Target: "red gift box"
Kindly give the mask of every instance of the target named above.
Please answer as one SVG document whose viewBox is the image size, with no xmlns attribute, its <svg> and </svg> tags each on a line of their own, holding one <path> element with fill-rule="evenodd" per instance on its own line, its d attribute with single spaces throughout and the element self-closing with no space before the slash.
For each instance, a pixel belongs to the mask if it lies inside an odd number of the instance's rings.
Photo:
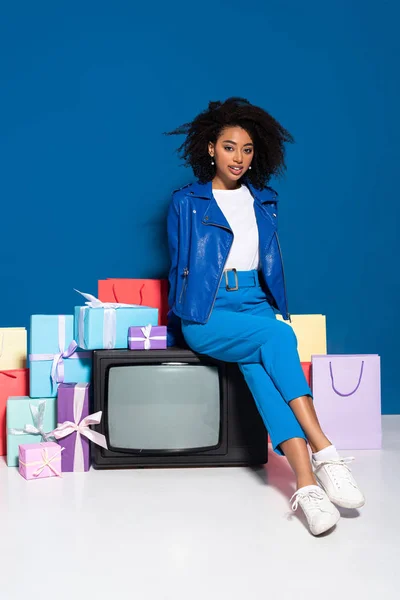
<svg viewBox="0 0 400 600">
<path fill-rule="evenodd" d="M 7 454 L 6 441 L 7 441 L 6 428 L 6 410 L 7 400 L 9 396 L 29 396 L 29 369 L 18 369 L 14 370 L 10 370 L 0 371 L 0 456 L 3 456 Z"/>
<path fill-rule="evenodd" d="M 167 325 L 168 301 L 168 279 L 111 279 L 98 280 L 98 297 L 101 302 L 113 302 L 131 304 L 136 304 L 149 307 L 158 308 L 159 312 L 159 320 L 158 325 Z"/>
</svg>

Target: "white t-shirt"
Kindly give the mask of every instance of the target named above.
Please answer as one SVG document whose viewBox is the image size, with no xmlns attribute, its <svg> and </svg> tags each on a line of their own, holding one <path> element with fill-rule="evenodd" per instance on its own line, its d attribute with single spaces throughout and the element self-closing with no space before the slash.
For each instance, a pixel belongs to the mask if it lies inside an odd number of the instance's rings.
<svg viewBox="0 0 400 600">
<path fill-rule="evenodd" d="M 213 189 L 212 192 L 215 199 L 232 229 L 234 236 L 234 240 L 224 269 L 236 268 L 239 271 L 253 270 L 259 268 L 259 237 L 257 224 L 254 209 L 254 199 L 249 190 L 244 184 L 240 188 L 233 190 L 227 190 Z"/>
</svg>

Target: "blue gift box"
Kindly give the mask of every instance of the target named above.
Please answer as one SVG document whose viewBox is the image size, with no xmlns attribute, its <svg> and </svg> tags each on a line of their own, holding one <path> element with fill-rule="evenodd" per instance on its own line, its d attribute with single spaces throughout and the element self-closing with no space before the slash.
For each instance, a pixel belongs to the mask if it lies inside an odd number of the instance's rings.
<svg viewBox="0 0 400 600">
<path fill-rule="evenodd" d="M 74 328 L 74 315 L 31 315 L 30 344 L 30 397 L 35 398 L 48 398 L 57 396 L 58 384 L 63 381 L 67 383 L 74 382 L 89 383 L 91 378 L 91 368 L 92 358 L 90 352 L 81 352 L 73 338 Z"/>
<path fill-rule="evenodd" d="M 51 438 L 49 439 L 42 435 L 53 431 L 57 425 L 56 421 L 57 417 L 56 398 L 35 399 L 25 396 L 10 396 L 7 401 L 7 462 L 8 466 L 18 466 L 19 444 L 35 444 L 45 441 L 55 441 Z M 25 433 L 26 428 L 33 433 Z"/>
<path fill-rule="evenodd" d="M 122 306 L 109 308 L 106 303 L 104 307 L 75 306 L 75 337 L 80 347 L 88 350 L 122 348 L 128 348 L 128 330 L 130 326 L 158 325 L 158 308 L 132 305 L 132 306 Z"/>
</svg>

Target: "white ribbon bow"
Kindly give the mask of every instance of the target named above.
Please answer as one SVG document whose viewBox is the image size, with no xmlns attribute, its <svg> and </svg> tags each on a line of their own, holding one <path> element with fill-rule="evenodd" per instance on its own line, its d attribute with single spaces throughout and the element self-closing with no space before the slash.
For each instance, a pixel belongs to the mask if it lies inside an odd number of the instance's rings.
<svg viewBox="0 0 400 600">
<path fill-rule="evenodd" d="M 35 435 L 40 435 L 43 441 L 46 442 L 54 441 L 54 438 L 51 432 L 46 433 L 43 428 L 45 408 L 46 408 L 46 400 L 40 400 L 37 407 L 33 404 L 29 403 L 30 410 L 32 415 L 33 425 L 29 423 L 24 425 L 23 429 L 9 428 L 9 433 L 13 435 L 22 435 L 26 434 Z"/>
<path fill-rule="evenodd" d="M 42 459 L 43 463 L 33 474 L 34 477 L 38 477 L 43 471 L 47 467 L 57 476 L 61 477 L 61 473 L 57 471 L 55 467 L 51 463 L 54 459 L 58 457 L 65 448 L 60 448 L 53 456 L 49 458 L 47 448 L 43 448 L 42 453 Z"/>
<path fill-rule="evenodd" d="M 152 327 L 149 323 L 147 326 L 141 327 L 141 330 L 145 338 L 144 347 L 147 351 L 148 348 L 149 350 L 151 345 L 150 339 L 150 335 Z"/>
<path fill-rule="evenodd" d="M 75 449 L 74 471 L 83 471 L 83 456 L 82 445 L 80 437 L 82 435 L 94 443 L 108 450 L 106 439 L 104 435 L 89 428 L 90 425 L 96 425 L 100 423 L 102 416 L 102 411 L 89 415 L 77 423 L 70 421 L 66 421 L 58 426 L 52 433 L 56 439 L 61 439 L 75 432 L 77 433 Z"/>
<path fill-rule="evenodd" d="M 121 307 L 139 307 L 143 308 L 141 305 L 133 304 L 114 303 L 110 302 L 103 302 L 91 294 L 83 293 L 78 290 L 74 288 L 74 292 L 75 291 L 80 294 L 88 300 L 85 303 L 85 305 L 91 308 L 108 308 L 117 309 Z"/>
<path fill-rule="evenodd" d="M 125 307 L 128 308 L 136 307 L 143 308 L 141 305 L 133 304 L 114 303 L 108 302 L 102 302 L 97 298 L 91 294 L 83 293 L 74 288 L 74 290 L 87 299 L 84 307 L 81 307 L 79 316 L 78 329 L 78 341 L 81 348 L 86 348 L 84 337 L 84 322 L 85 312 L 89 309 L 104 309 L 103 338 L 103 349 L 111 349 L 115 348 L 116 338 L 116 309 Z"/>
</svg>

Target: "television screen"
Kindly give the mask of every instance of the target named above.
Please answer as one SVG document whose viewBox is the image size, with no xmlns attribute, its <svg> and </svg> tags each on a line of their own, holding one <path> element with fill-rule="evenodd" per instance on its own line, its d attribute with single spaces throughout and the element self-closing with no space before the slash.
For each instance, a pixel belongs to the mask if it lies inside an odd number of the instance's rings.
<svg viewBox="0 0 400 600">
<path fill-rule="evenodd" d="M 109 443 L 111 447 L 119 450 L 174 451 L 215 447 L 219 444 L 221 418 L 220 411 L 220 386 L 218 368 L 214 366 L 185 365 L 169 363 L 167 364 L 111 366 L 108 373 L 107 416 Z"/>
</svg>

